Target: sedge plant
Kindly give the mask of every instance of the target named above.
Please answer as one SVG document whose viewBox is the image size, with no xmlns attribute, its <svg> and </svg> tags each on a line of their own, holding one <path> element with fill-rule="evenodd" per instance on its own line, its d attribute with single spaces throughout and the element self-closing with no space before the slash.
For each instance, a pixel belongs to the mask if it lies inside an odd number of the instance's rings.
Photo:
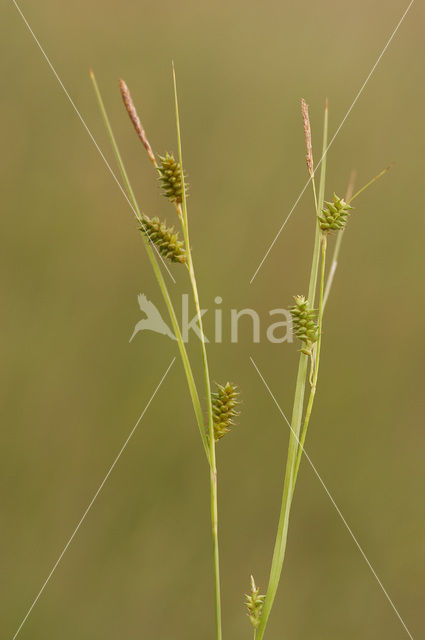
<svg viewBox="0 0 425 640">
<path fill-rule="evenodd" d="M 119 80 L 119 86 L 124 105 L 131 122 L 152 164 L 164 196 L 172 206 L 182 233 L 157 216 L 152 217 L 141 211 L 132 188 L 94 73 L 90 74 L 99 107 L 133 211 L 159 287 L 168 311 L 178 346 L 209 470 L 215 605 L 215 640 L 222 640 L 220 575 L 218 527 L 218 494 L 216 452 L 216 443 L 230 430 L 238 413 L 239 391 L 233 383 L 218 384 L 215 393 L 212 389 L 199 295 L 190 241 L 190 230 L 187 201 L 188 191 L 183 164 L 180 120 L 175 69 L 173 64 L 173 80 L 178 152 L 177 159 L 170 151 L 161 156 L 154 153 L 140 119 L 126 82 Z M 178 322 L 170 294 L 161 267 L 168 269 L 166 262 L 179 268 L 185 267 L 188 274 L 201 338 L 200 342 L 202 361 L 205 407 L 200 403 L 199 382 L 195 380 L 191 364 Z"/>
<path fill-rule="evenodd" d="M 294 333 L 301 344 L 292 415 L 290 426 L 290 433 L 280 514 L 266 594 L 260 597 L 253 578 L 251 584 L 251 595 L 247 598 L 248 615 L 254 629 L 254 640 L 262 640 L 264 635 L 275 599 L 284 564 L 292 502 L 317 389 L 322 342 L 324 308 L 332 287 L 341 247 L 342 237 L 353 208 L 350 203 L 372 184 L 387 172 L 390 166 L 383 170 L 353 195 L 354 173 L 352 173 L 345 199 L 334 193 L 329 202 L 324 200 L 326 185 L 326 166 L 328 143 L 328 101 L 325 106 L 321 162 L 318 195 L 316 188 L 315 173 L 309 112 L 306 102 L 302 100 L 301 105 L 307 154 L 306 161 L 313 193 L 315 236 L 307 297 L 300 295 L 294 296 L 294 304 L 290 309 Z M 326 280 L 326 266 L 328 237 L 337 235 L 332 261 L 332 265 Z M 254 601 L 256 603 L 255 616 L 252 611 Z"/>
<path fill-rule="evenodd" d="M 94 73 L 90 73 L 97 101 L 141 236 L 172 323 L 209 471 L 215 606 L 215 639 L 222 640 L 221 598 L 218 525 L 218 495 L 216 445 L 231 429 L 238 414 L 239 390 L 233 383 L 218 384 L 213 392 L 196 275 L 192 254 L 188 208 L 188 188 L 183 164 L 181 131 L 175 69 L 173 64 L 173 81 L 177 139 L 177 158 L 170 151 L 161 156 L 154 153 L 140 119 L 126 83 L 120 79 L 119 86 L 126 111 L 153 167 L 164 196 L 171 204 L 176 218 L 174 225 L 141 211 L 132 188 Z M 250 581 L 250 591 L 245 601 L 249 620 L 253 628 L 254 640 L 263 639 L 275 599 L 284 564 L 292 503 L 317 389 L 321 356 L 324 310 L 333 284 L 344 231 L 353 209 L 350 203 L 373 183 L 388 171 L 388 166 L 353 195 L 354 172 L 351 177 L 345 199 L 334 193 L 330 201 L 325 201 L 328 136 L 328 102 L 325 106 L 319 184 L 317 189 L 309 113 L 307 103 L 302 99 L 301 105 L 307 154 L 306 162 L 312 189 L 314 209 L 313 223 L 314 241 L 307 295 L 296 295 L 290 309 L 294 333 L 301 344 L 291 421 L 280 513 L 266 594 L 261 594 L 252 575 Z M 196 381 L 162 268 L 168 270 L 168 264 L 176 269 L 185 268 L 188 275 L 200 333 L 200 347 L 202 362 L 202 381 Z M 328 274 L 326 267 L 328 242 L 329 236 L 337 236 L 330 268 Z M 202 404 L 198 388 L 201 384 L 206 401 Z"/>
</svg>

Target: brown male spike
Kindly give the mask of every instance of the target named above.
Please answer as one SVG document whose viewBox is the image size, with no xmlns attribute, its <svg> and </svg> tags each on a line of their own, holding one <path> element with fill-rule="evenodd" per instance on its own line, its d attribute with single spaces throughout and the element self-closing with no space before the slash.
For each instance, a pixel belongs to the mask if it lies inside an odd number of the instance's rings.
<svg viewBox="0 0 425 640">
<path fill-rule="evenodd" d="M 119 84 L 120 90 L 123 100 L 125 106 L 131 121 L 137 133 L 147 152 L 150 159 L 156 168 L 156 160 L 152 149 L 138 115 L 128 87 L 124 80 L 120 79 Z"/>
</svg>

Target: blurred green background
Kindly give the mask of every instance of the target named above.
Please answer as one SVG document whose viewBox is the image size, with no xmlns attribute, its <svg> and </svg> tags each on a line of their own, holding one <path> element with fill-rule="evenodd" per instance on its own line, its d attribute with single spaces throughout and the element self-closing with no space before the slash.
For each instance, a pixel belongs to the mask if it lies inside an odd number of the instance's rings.
<svg viewBox="0 0 425 640">
<path fill-rule="evenodd" d="M 116 82 L 120 75 L 128 82 L 155 150 L 176 150 L 170 61 L 177 63 L 186 168 L 190 177 L 192 243 L 208 334 L 212 332 L 214 297 L 223 297 L 224 342 L 209 347 L 213 379 L 237 381 L 244 395 L 239 426 L 219 446 L 224 638 L 236 640 L 252 637 L 242 604 L 251 571 L 265 590 L 277 521 L 289 431 L 249 361 L 252 354 L 286 413 L 290 413 L 298 357 L 296 345 L 272 345 L 265 340 L 269 309 L 289 306 L 292 294 L 306 291 L 313 237 L 312 198 L 308 189 L 252 285 L 248 282 L 307 178 L 299 101 L 303 95 L 310 106 L 316 159 L 319 155 L 324 100 L 329 97 L 331 135 L 336 129 L 407 5 L 401 0 L 344 2 L 129 2 L 22 2 L 22 9 L 107 157 L 113 161 L 89 81 L 88 68 L 94 68 L 139 199 L 146 213 L 174 218 L 172 210 L 158 192 L 150 165 L 124 113 Z M 11 638 L 177 349 L 168 338 L 146 332 L 127 343 L 140 314 L 136 294 L 143 292 L 165 312 L 129 208 L 11 2 L 3 2 L 0 11 L 5 36 L 1 40 L 2 220 L 1 281 L 2 303 L 1 466 L 1 636 Z M 344 193 L 351 168 L 357 168 L 359 186 L 393 160 L 397 166 L 356 204 L 327 313 L 320 384 L 307 450 L 415 638 L 424 637 L 425 574 L 423 313 L 424 309 L 423 195 L 424 151 L 424 6 L 416 1 L 330 151 L 328 192 Z M 213 639 L 213 599 L 210 548 L 208 475 L 181 365 L 178 359 L 22 631 L 21 639 Z M 407 635 L 308 464 L 303 463 L 291 524 L 286 565 L 267 635 L 268 639 L 404 639 Z M 242 321 L 239 344 L 229 343 L 229 309 L 256 308 L 262 317 L 261 343 L 254 345 L 248 320 Z M 170 285 L 177 307 L 189 286 L 183 268 L 173 268 L 177 286 Z M 199 373 L 197 342 L 190 346 Z"/>
</svg>

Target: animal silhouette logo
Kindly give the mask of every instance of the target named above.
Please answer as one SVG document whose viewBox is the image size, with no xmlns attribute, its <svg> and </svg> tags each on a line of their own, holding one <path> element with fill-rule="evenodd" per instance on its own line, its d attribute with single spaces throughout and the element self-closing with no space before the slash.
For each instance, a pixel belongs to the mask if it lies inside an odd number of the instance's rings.
<svg viewBox="0 0 425 640">
<path fill-rule="evenodd" d="M 252 330 L 252 341 L 256 343 L 260 342 L 262 321 L 259 314 L 254 309 L 248 308 L 239 309 L 229 308 L 230 316 L 223 318 L 223 310 L 220 306 L 223 301 L 222 296 L 215 296 L 214 301 L 216 307 L 210 315 L 210 322 L 213 318 L 213 327 L 210 331 L 216 344 L 223 343 L 224 329 L 231 344 L 239 342 L 239 324 L 242 317 L 245 330 Z M 131 343 L 139 332 L 150 331 L 166 336 L 177 342 L 177 338 L 173 330 L 163 319 L 159 310 L 144 294 L 139 293 L 137 297 L 139 307 L 144 316 L 135 326 L 129 341 Z M 178 323 L 179 338 L 184 344 L 189 343 L 191 336 L 208 344 L 209 339 L 201 330 L 198 314 L 195 309 L 191 309 L 189 293 L 182 293 L 181 300 L 181 319 Z M 292 320 L 290 311 L 282 308 L 276 308 L 269 311 L 269 316 L 274 319 L 265 327 L 265 338 L 274 345 L 293 341 Z M 201 317 L 208 313 L 208 308 L 200 308 L 199 312 Z M 249 318 L 250 322 L 247 326 L 245 316 Z M 276 316 L 280 317 L 276 322 Z"/>
<path fill-rule="evenodd" d="M 160 313 L 154 304 L 150 301 L 147 298 L 144 294 L 138 294 L 138 302 L 140 309 L 147 317 L 142 319 L 135 325 L 134 331 L 129 341 L 130 343 L 138 332 L 148 330 L 165 335 L 176 341 L 176 338 L 174 334 L 163 319 Z"/>
</svg>

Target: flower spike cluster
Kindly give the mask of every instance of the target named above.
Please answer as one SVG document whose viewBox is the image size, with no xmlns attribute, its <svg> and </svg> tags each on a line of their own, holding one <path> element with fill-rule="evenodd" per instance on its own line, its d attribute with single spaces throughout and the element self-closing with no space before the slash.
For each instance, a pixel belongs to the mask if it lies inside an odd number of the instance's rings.
<svg viewBox="0 0 425 640">
<path fill-rule="evenodd" d="M 259 589 L 256 585 L 253 577 L 251 574 L 251 593 L 246 595 L 246 601 L 245 603 L 248 610 L 248 617 L 254 629 L 257 629 L 260 623 L 261 614 L 264 606 L 265 596 L 259 594 Z"/>
<path fill-rule="evenodd" d="M 180 163 L 176 161 L 173 155 L 167 152 L 165 156 L 159 156 L 159 163 L 158 168 L 159 178 L 163 191 L 163 195 L 173 203 L 179 204 L 182 203 L 183 195 L 183 181 Z"/>
<path fill-rule="evenodd" d="M 312 347 L 317 342 L 319 334 L 317 319 L 317 314 L 316 310 L 311 308 L 309 301 L 303 296 L 294 296 L 295 304 L 289 309 L 291 313 L 293 325 L 294 334 L 305 344 L 301 351 L 303 353 L 310 356 L 312 355 Z"/>
<path fill-rule="evenodd" d="M 182 263 L 186 263 L 186 253 L 183 241 L 179 240 L 179 233 L 174 230 L 174 227 L 167 228 L 166 224 L 155 217 L 151 219 L 147 215 L 143 215 L 141 219 L 142 224 L 140 229 L 147 238 L 156 245 L 161 255 L 173 262 Z"/>
<path fill-rule="evenodd" d="M 327 232 L 333 230 L 338 231 L 344 228 L 350 214 L 350 211 L 353 207 L 346 203 L 344 199 L 340 198 L 334 193 L 333 202 L 325 202 L 326 207 L 322 209 L 321 214 L 319 214 L 318 219 L 321 230 Z"/>
<path fill-rule="evenodd" d="M 224 386 L 217 384 L 217 392 L 212 394 L 212 405 L 214 421 L 214 439 L 217 441 L 230 431 L 232 425 L 234 425 L 234 418 L 239 414 L 235 409 L 239 402 L 238 399 L 239 393 L 236 386 L 229 382 L 227 382 Z"/>
</svg>

